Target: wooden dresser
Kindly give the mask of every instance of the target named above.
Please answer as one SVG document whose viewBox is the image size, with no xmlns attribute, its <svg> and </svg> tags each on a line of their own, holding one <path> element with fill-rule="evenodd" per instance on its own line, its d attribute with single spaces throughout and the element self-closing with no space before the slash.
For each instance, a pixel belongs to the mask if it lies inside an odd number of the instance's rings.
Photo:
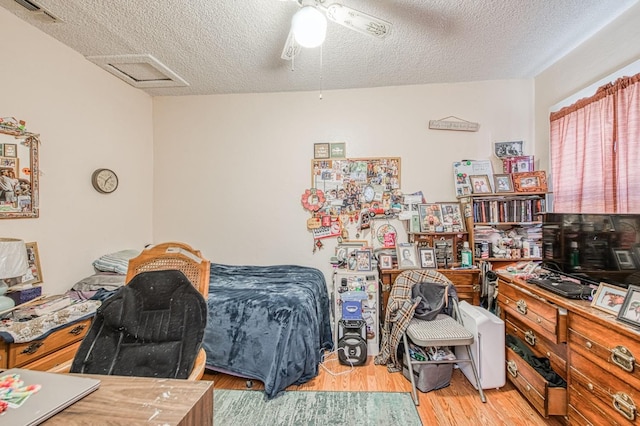
<svg viewBox="0 0 640 426">
<path fill-rule="evenodd" d="M 480 305 L 480 300 L 479 269 L 438 269 L 437 271 L 452 281 L 455 287 L 460 301 L 464 300 L 473 305 Z M 405 271 L 400 269 L 380 269 L 378 264 L 378 269 L 380 281 L 381 307 L 380 311 L 381 325 L 384 320 L 386 308 L 390 292 L 394 282 L 398 275 Z"/>
<path fill-rule="evenodd" d="M 45 371 L 74 358 L 81 341 L 89 329 L 93 318 L 88 318 L 68 325 L 53 331 L 44 338 L 22 343 L 10 343 L 0 339 L 0 368 L 5 369 L 17 367 Z"/>
<path fill-rule="evenodd" d="M 511 349 L 507 347 L 507 377 L 543 416 L 558 416 L 565 423 L 573 425 L 635 425 L 640 424 L 637 411 L 640 403 L 640 337 L 640 330 L 616 320 L 615 316 L 591 307 L 589 301 L 566 299 L 504 273 L 498 273 L 498 304 L 501 318 L 505 320 L 506 332 L 522 339 L 536 356 L 547 358 L 553 370 L 567 381 L 567 388 L 550 387 L 548 382 Z"/>
</svg>

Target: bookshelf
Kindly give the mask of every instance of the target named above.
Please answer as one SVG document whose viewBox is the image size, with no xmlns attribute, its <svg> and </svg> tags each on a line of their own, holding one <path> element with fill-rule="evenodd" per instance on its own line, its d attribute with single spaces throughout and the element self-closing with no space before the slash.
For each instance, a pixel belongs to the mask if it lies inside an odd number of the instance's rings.
<svg viewBox="0 0 640 426">
<path fill-rule="evenodd" d="M 536 260 L 542 260 L 542 228 L 541 214 L 546 213 L 546 193 L 522 193 L 482 194 L 465 196 L 460 199 L 466 209 L 470 243 L 474 256 L 474 263 L 482 260 L 493 262 L 508 262 Z"/>
</svg>

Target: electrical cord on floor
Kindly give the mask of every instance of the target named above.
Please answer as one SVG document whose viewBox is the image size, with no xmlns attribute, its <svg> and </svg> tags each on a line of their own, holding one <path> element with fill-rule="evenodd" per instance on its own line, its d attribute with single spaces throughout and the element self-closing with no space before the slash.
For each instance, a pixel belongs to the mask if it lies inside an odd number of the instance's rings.
<svg viewBox="0 0 640 426">
<path fill-rule="evenodd" d="M 343 351 L 346 356 L 345 348 L 338 348 L 337 350 L 331 351 L 327 353 L 323 353 L 320 365 L 327 373 L 333 376 L 337 376 L 351 373 L 354 369 L 353 363 L 347 356 L 346 358 L 350 366 L 350 369 L 340 372 L 335 372 L 328 369 L 324 364 L 328 362 L 333 362 L 338 360 L 338 351 Z"/>
</svg>

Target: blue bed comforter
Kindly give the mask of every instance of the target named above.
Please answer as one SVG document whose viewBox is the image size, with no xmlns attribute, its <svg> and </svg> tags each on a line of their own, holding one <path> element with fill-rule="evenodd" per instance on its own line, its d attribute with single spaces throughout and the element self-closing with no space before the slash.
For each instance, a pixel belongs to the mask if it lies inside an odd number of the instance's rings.
<svg viewBox="0 0 640 426">
<path fill-rule="evenodd" d="M 208 301 L 208 319 L 203 344 L 206 354 L 208 368 L 263 381 L 267 398 L 272 398 L 292 384 L 303 384 L 317 375 L 324 349 L 331 349 L 333 345 L 330 321 L 330 305 L 324 275 L 317 269 L 293 265 L 271 266 L 237 266 L 212 263 Z"/>
</svg>

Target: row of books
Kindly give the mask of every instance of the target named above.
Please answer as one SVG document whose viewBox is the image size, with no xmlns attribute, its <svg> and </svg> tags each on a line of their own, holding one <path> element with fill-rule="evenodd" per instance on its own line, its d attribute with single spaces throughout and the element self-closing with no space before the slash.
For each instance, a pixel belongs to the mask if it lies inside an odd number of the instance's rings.
<svg viewBox="0 0 640 426">
<path fill-rule="evenodd" d="M 473 212 L 474 222 L 479 223 L 518 222 L 531 222 L 540 220 L 539 215 L 545 212 L 546 204 L 544 198 L 522 198 L 517 199 L 478 200 L 474 200 L 473 207 Z"/>
</svg>

